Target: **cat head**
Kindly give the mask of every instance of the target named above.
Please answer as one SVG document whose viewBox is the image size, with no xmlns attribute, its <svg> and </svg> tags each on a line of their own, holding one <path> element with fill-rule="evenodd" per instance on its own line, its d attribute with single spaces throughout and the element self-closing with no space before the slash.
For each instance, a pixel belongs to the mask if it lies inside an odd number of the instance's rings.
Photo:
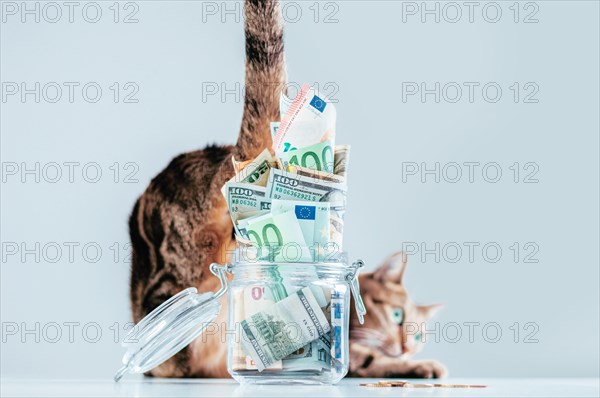
<svg viewBox="0 0 600 398">
<path fill-rule="evenodd" d="M 360 325 L 354 311 L 352 315 L 350 333 L 351 343 L 357 343 L 374 349 L 384 355 L 394 357 L 408 358 L 421 350 L 423 345 L 421 332 L 427 321 L 444 305 L 440 304 L 428 305 L 418 305 L 412 302 L 403 284 L 403 277 L 407 263 L 407 255 L 401 252 L 394 254 L 387 258 L 379 268 L 373 272 L 362 274 L 359 279 L 361 293 L 367 312 L 364 318 L 364 324 Z"/>
</svg>

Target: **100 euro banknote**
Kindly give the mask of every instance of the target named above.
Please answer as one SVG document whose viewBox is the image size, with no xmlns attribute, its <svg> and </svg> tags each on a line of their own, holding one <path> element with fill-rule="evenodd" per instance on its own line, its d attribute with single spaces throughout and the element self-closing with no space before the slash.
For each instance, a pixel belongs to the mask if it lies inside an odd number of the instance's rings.
<svg viewBox="0 0 600 398">
<path fill-rule="evenodd" d="M 339 183 L 312 178 L 298 174 L 290 173 L 280 170 L 273 170 L 270 174 L 265 195 L 273 199 L 278 199 L 293 200 L 315 202 L 329 202 L 330 210 L 330 233 L 329 246 L 328 250 L 341 250 L 342 246 L 344 219 L 346 204 L 346 197 L 347 187 L 345 183 Z"/>
</svg>

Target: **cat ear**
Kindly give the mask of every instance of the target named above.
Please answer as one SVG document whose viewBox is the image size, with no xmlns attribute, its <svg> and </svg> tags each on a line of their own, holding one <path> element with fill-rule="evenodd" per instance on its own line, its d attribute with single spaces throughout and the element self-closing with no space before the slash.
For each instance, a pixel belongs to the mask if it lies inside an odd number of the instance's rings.
<svg viewBox="0 0 600 398">
<path fill-rule="evenodd" d="M 374 278 L 379 280 L 383 282 L 390 281 L 388 282 L 401 283 L 403 276 L 407 263 L 407 255 L 403 252 L 399 252 L 393 254 L 386 259 L 383 263 L 374 273 Z"/>
<path fill-rule="evenodd" d="M 438 311 L 442 309 L 445 305 L 443 304 L 434 304 L 430 305 L 424 305 L 418 306 L 418 311 L 423 315 L 425 319 L 429 319 L 436 315 Z"/>
</svg>

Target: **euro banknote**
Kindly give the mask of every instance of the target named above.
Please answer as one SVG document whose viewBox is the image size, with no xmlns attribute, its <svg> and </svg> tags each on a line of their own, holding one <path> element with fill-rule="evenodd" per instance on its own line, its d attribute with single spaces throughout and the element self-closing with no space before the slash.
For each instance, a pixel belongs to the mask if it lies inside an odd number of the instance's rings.
<svg viewBox="0 0 600 398">
<path fill-rule="evenodd" d="M 290 211 L 280 213 L 265 215 L 250 222 L 245 225 L 245 232 L 251 244 L 259 248 L 266 247 L 273 248 L 269 254 L 273 256 L 274 261 L 294 262 L 303 261 L 312 261 L 312 256 L 309 248 L 306 242 L 301 228 L 294 212 Z"/>
<path fill-rule="evenodd" d="M 302 148 L 296 149 L 282 153 L 279 156 L 284 166 L 295 165 L 314 170 L 333 173 L 334 169 L 334 153 L 331 140 L 324 141 Z"/>
<path fill-rule="evenodd" d="M 294 214 L 303 235 L 306 244 L 311 248 L 324 246 L 330 241 L 330 204 L 327 202 L 321 202 L 313 203 L 300 201 L 273 199 L 271 205 L 271 213 L 276 214 L 288 212 Z"/>
<path fill-rule="evenodd" d="M 344 218 L 346 207 L 346 196 L 347 188 L 346 184 L 314 179 L 280 170 L 273 170 L 270 174 L 268 183 L 266 189 L 266 196 L 275 199 L 294 200 L 318 202 L 329 202 L 330 210 L 330 239 L 329 244 L 326 250 L 330 252 L 334 251 L 341 252 L 343 237 Z"/>
<path fill-rule="evenodd" d="M 273 140 L 273 149 L 278 156 L 285 152 L 305 147 L 329 140 L 334 144 L 335 140 L 335 134 L 336 112 L 334 105 L 328 101 L 325 97 L 307 84 L 304 84 L 283 117 Z"/>
</svg>

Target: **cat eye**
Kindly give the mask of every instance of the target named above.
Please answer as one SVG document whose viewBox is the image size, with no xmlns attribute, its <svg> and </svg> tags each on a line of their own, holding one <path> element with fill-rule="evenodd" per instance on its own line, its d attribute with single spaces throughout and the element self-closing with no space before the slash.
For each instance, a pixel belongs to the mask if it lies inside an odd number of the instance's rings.
<svg viewBox="0 0 600 398">
<path fill-rule="evenodd" d="M 415 335 L 415 340 L 419 342 L 421 341 L 421 336 L 422 338 L 421 332 L 417 332 Z"/>
<path fill-rule="evenodd" d="M 392 314 L 394 322 L 398 324 L 398 325 L 402 325 L 404 318 L 404 313 L 402 308 L 398 308 L 394 309 Z"/>
</svg>

